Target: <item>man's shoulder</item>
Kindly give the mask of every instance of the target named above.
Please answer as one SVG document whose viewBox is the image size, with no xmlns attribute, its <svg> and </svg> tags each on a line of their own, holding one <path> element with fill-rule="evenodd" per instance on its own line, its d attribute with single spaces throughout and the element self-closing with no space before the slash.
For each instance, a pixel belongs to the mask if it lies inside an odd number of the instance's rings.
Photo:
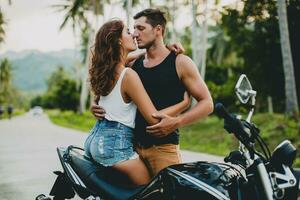
<svg viewBox="0 0 300 200">
<path fill-rule="evenodd" d="M 179 54 L 178 56 L 177 54 L 176 61 L 176 66 L 177 70 L 182 71 L 189 70 L 195 68 L 197 68 L 195 64 L 192 59 L 188 56 L 183 54 Z"/>
<path fill-rule="evenodd" d="M 178 54 L 176 57 L 176 64 L 183 64 L 189 62 L 194 62 L 192 60 L 189 56 L 182 54 Z"/>
</svg>

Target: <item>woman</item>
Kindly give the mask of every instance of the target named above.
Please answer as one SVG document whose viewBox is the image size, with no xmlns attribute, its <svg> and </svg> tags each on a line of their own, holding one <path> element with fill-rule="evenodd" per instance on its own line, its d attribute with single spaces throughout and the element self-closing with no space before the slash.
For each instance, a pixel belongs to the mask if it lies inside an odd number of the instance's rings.
<svg viewBox="0 0 300 200">
<path fill-rule="evenodd" d="M 160 121 L 152 117 L 151 114 L 157 112 L 144 88 L 140 79 L 136 72 L 129 68 L 125 68 L 125 64 L 128 53 L 133 51 L 137 48 L 132 35 L 122 21 L 118 20 L 113 20 L 104 24 L 97 33 L 92 58 L 92 64 L 89 72 L 91 85 L 92 90 L 96 96 L 100 96 L 99 104 L 106 109 L 105 119 L 98 121 L 85 142 L 85 150 L 87 155 L 99 163 L 105 166 L 110 166 L 120 171 L 128 176 L 134 185 L 140 185 L 150 182 L 150 177 L 146 167 L 133 148 L 132 138 L 136 111 L 137 107 L 150 125 L 155 124 Z M 185 95 L 184 101 L 160 111 L 169 115 L 175 115 L 185 109 L 189 102 L 187 95 Z"/>
</svg>

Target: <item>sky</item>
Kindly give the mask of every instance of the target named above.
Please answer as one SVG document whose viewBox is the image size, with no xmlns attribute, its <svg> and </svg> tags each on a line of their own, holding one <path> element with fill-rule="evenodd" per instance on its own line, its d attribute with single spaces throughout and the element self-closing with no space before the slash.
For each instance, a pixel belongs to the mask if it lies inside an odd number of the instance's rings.
<svg viewBox="0 0 300 200">
<path fill-rule="evenodd" d="M 0 47 L 0 54 L 8 50 L 19 51 L 27 49 L 37 49 L 43 51 L 51 51 L 66 48 L 75 48 L 75 38 L 71 26 L 68 26 L 64 31 L 59 31 L 59 26 L 63 19 L 63 15 L 54 11 L 54 9 L 49 7 L 49 5 L 59 2 L 55 0 L 12 0 L 12 5 L 8 5 L 7 1 L 1 1 L 2 11 L 7 22 L 5 29 L 6 32 L 5 41 Z"/>
<path fill-rule="evenodd" d="M 7 0 L 1 0 L 1 9 L 4 14 L 4 17 L 7 23 L 5 30 L 6 34 L 4 44 L 0 44 L 0 53 L 3 53 L 9 50 L 12 51 L 20 51 L 30 49 L 36 49 L 42 51 L 54 51 L 64 49 L 74 49 L 79 46 L 79 41 L 80 37 L 78 33 L 75 37 L 71 24 L 67 24 L 67 27 L 60 31 L 59 27 L 64 18 L 63 13 L 56 12 L 52 5 L 62 4 L 63 0 L 12 0 L 12 4 L 10 6 Z M 117 17 L 125 20 L 126 18 L 125 12 L 116 7 L 112 8 L 110 7 L 105 9 L 107 18 Z"/>
<path fill-rule="evenodd" d="M 30 49 L 36 49 L 42 51 L 55 51 L 63 49 L 75 49 L 79 44 L 79 37 L 74 35 L 73 29 L 70 24 L 64 29 L 60 31 L 59 27 L 64 18 L 63 13 L 56 12 L 54 8 L 50 7 L 50 5 L 59 4 L 64 1 L 60 0 L 12 0 L 12 5 L 8 5 L 8 0 L 1 0 L 1 9 L 4 14 L 4 17 L 7 23 L 5 29 L 6 33 L 5 37 L 5 41 L 0 47 L 0 53 L 3 53 L 9 50 L 12 51 L 20 51 Z M 113 9 L 110 7 L 105 9 L 107 18 L 117 17 L 125 20 L 125 13 L 122 9 L 114 7 Z M 185 17 L 180 17 L 177 24 L 182 24 L 180 18 L 187 20 Z M 225 1 L 235 1 L 233 0 L 222 0 Z M 135 9 L 143 9 L 142 7 Z M 182 15 L 187 14 L 183 12 Z"/>
</svg>

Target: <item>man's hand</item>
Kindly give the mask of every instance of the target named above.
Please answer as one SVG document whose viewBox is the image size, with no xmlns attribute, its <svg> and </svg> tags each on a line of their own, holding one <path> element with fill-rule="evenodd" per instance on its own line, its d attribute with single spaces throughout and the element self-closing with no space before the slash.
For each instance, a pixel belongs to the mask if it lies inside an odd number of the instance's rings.
<svg viewBox="0 0 300 200">
<path fill-rule="evenodd" d="M 156 124 L 151 126 L 147 126 L 146 129 L 147 132 L 156 137 L 164 137 L 176 130 L 179 126 L 179 118 L 177 117 L 171 117 L 165 114 L 159 113 L 155 113 L 151 115 L 155 118 L 160 119 L 162 120 L 160 122 Z"/>
<path fill-rule="evenodd" d="M 170 44 L 165 46 L 171 51 L 173 51 L 177 54 L 175 55 L 181 54 L 185 52 L 185 50 L 182 45 L 182 44 L 178 42 L 179 43 Z"/>
<path fill-rule="evenodd" d="M 91 107 L 91 111 L 95 118 L 99 119 L 97 120 L 102 120 L 105 116 L 105 112 L 104 108 L 103 108 L 97 104 L 96 103 L 92 103 Z"/>
</svg>

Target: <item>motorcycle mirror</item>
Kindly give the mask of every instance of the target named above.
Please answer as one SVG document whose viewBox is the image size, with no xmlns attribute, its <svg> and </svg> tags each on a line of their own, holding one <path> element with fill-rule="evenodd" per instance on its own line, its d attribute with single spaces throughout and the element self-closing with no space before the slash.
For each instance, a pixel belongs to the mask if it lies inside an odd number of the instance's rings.
<svg viewBox="0 0 300 200">
<path fill-rule="evenodd" d="M 246 104 L 249 100 L 253 93 L 253 92 L 257 93 L 256 92 L 252 90 L 252 86 L 251 86 L 250 82 L 245 74 L 242 74 L 239 78 L 235 87 L 235 92 L 237 96 L 241 103 Z"/>
</svg>

